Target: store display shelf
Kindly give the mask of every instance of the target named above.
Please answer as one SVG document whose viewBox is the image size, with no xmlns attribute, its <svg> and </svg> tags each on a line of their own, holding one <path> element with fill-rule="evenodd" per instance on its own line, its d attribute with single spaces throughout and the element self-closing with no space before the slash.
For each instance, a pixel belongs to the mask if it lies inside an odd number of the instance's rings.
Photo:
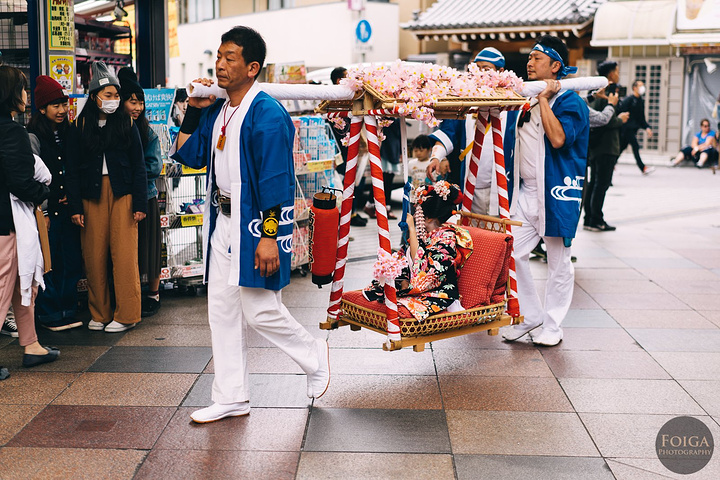
<svg viewBox="0 0 720 480">
<path fill-rule="evenodd" d="M 90 32 L 94 32 L 105 35 L 112 36 L 115 38 L 131 37 L 131 31 L 129 26 L 112 25 L 112 23 L 100 22 L 79 16 L 75 16 L 75 26 L 78 30 Z"/>
<path fill-rule="evenodd" d="M 132 61 L 132 55 L 120 54 L 111 52 L 88 50 L 84 48 L 75 48 L 76 55 L 76 59 L 82 61 L 103 61 L 108 64 L 117 65 L 130 65 Z"/>
</svg>

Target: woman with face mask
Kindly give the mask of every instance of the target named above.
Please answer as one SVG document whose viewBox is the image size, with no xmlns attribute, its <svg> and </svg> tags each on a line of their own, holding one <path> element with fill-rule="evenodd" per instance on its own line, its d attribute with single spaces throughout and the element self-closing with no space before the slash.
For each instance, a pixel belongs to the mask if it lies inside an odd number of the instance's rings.
<svg viewBox="0 0 720 480">
<path fill-rule="evenodd" d="M 92 318 L 87 326 L 91 330 L 104 330 L 108 332 L 122 332 L 135 326 L 141 319 L 141 301 L 137 254 L 138 222 L 145 217 L 147 209 L 147 182 L 142 142 L 137 126 L 120 106 L 119 81 L 113 72 L 102 62 L 96 62 L 91 65 L 92 77 L 89 86 L 89 97 L 76 123 L 80 134 L 80 155 L 69 160 L 67 176 L 67 195 L 73 223 L 81 227 L 82 250 L 87 274 L 89 307 Z M 108 253 L 112 262 L 116 307 L 111 311 L 108 268 Z"/>
<path fill-rule="evenodd" d="M 40 325 L 53 331 L 60 331 L 82 326 L 82 322 L 76 319 L 78 299 L 77 284 L 82 276 L 82 260 L 80 244 L 80 228 L 72 223 L 66 191 L 66 174 L 68 159 L 78 155 L 79 139 L 77 129 L 68 120 L 68 97 L 60 84 L 49 76 L 40 75 L 36 80 L 34 99 L 38 112 L 32 116 L 28 128 L 35 153 L 40 156 L 52 175 L 52 179 L 45 217 L 49 224 L 49 235 L 52 270 L 44 275 L 45 289 L 39 292 L 36 300 L 35 313 L 37 321 Z"/>
<path fill-rule="evenodd" d="M 161 238 L 160 215 L 158 200 L 158 192 L 155 182 L 162 170 L 162 155 L 158 136 L 150 127 L 145 112 L 145 98 L 144 91 L 138 82 L 137 77 L 132 68 L 126 67 L 117 72 L 121 87 L 121 93 L 122 106 L 138 127 L 144 151 L 144 155 L 147 178 L 147 192 L 148 206 L 147 217 L 138 224 L 138 257 L 141 282 L 148 282 L 148 291 L 142 300 L 142 318 L 154 315 L 160 309 L 159 292 L 161 261 Z"/>
</svg>

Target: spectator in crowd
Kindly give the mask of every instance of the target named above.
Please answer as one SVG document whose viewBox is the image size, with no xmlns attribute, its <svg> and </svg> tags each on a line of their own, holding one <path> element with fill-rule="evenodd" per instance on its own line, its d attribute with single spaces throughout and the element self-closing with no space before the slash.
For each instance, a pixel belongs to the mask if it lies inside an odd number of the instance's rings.
<svg viewBox="0 0 720 480">
<path fill-rule="evenodd" d="M 73 222 L 81 228 L 82 249 L 88 280 L 88 297 L 91 319 L 88 325 L 89 330 L 104 330 L 111 333 L 124 331 L 134 327 L 141 319 L 141 293 L 138 268 L 137 224 L 145 217 L 147 209 L 147 181 L 142 142 L 138 128 L 120 104 L 120 84 L 114 73 L 102 62 L 96 62 L 91 65 L 92 77 L 89 86 L 89 97 L 77 121 L 80 134 L 81 154 L 68 162 L 67 193 Z M 108 264 L 108 253 L 112 262 L 116 306 L 113 314 L 111 310 Z"/>
<path fill-rule="evenodd" d="M 49 221 L 49 236 L 52 270 L 44 275 L 45 289 L 39 292 L 36 300 L 35 313 L 38 324 L 53 331 L 60 331 L 82 326 L 82 322 L 76 319 L 78 303 L 77 283 L 82 277 L 82 255 L 80 243 L 80 228 L 72 222 L 66 190 L 66 173 L 70 157 L 79 155 L 79 137 L 76 127 L 68 121 L 68 96 L 59 83 L 50 77 L 42 75 L 36 79 L 34 98 L 37 113 L 33 115 L 28 127 L 32 145 L 52 174 L 46 213 Z"/>
<path fill-rule="evenodd" d="M 120 92 L 123 108 L 137 126 L 139 131 L 144 153 L 147 182 L 147 216 L 138 223 L 138 262 L 141 282 L 146 282 L 148 286 L 148 292 L 142 299 L 142 317 L 148 317 L 156 314 L 160 307 L 159 289 L 161 264 L 161 248 L 162 240 L 160 224 L 160 212 L 158 202 L 158 190 L 155 183 L 162 170 L 162 155 L 158 135 L 150 128 L 145 110 L 145 98 L 144 91 L 138 82 L 137 77 L 132 68 L 126 67 L 117 72 L 121 87 Z"/>
<path fill-rule="evenodd" d="M 672 167 L 677 166 L 684 161 L 694 161 L 697 168 L 701 168 L 708 164 L 713 164 L 717 162 L 718 158 L 718 154 L 716 132 L 710 129 L 710 121 L 705 118 L 700 121 L 701 131 L 696 134 L 692 137 L 691 144 L 684 147 L 680 151 L 672 161 Z"/>
<path fill-rule="evenodd" d="M 435 142 L 427 135 L 420 134 L 414 139 L 411 144 L 412 157 L 408 162 L 409 175 L 413 190 L 414 191 L 423 185 L 429 185 L 433 183 L 431 179 L 427 176 L 427 168 L 429 165 L 431 152 Z"/>
<path fill-rule="evenodd" d="M 12 303 L 16 320 L 20 346 L 24 349 L 23 366 L 30 367 L 54 361 L 60 356 L 60 351 L 51 347 L 42 347 L 38 341 L 35 329 L 34 307 L 38 284 L 42 281 L 42 273 L 38 271 L 36 260 L 39 247 L 38 228 L 48 228 L 44 225 L 38 226 L 34 215 L 25 213 L 42 203 L 49 197 L 50 189 L 44 182 L 36 180 L 36 169 L 42 168 L 50 176 L 42 161 L 34 159 L 28 134 L 24 127 L 12 120 L 16 113 L 25 112 L 27 100 L 27 79 L 19 69 L 8 66 L 0 66 L 0 139 L 0 191 L 0 318 L 5 318 L 9 307 Z M 28 266 L 30 271 L 26 276 Z"/>
<path fill-rule="evenodd" d="M 653 132 L 645 117 L 645 106 L 643 97 L 647 91 L 643 81 L 635 80 L 632 85 L 633 93 L 622 100 L 618 108 L 618 112 L 629 112 L 629 120 L 621 127 L 620 154 L 630 145 L 638 167 L 645 176 L 655 171 L 655 167 L 645 165 L 642 160 L 639 151 L 640 147 L 636 136 L 639 129 L 644 129 L 647 136 L 651 139 Z"/>
<path fill-rule="evenodd" d="M 617 115 L 614 110 L 618 102 L 618 96 L 617 92 L 605 95 L 606 88 L 596 93 L 589 105 L 590 109 L 590 136 L 588 152 L 588 165 L 590 173 L 590 181 L 585 184 L 586 195 L 584 204 L 585 210 L 584 229 L 592 231 L 612 231 L 617 228 L 610 225 L 604 220 L 603 209 L 606 193 L 612 182 L 613 171 L 619 155 L 620 139 L 620 129 L 629 116 L 627 112 Z M 609 86 L 616 85 L 619 79 L 619 71 L 618 64 L 613 61 L 604 61 L 598 65 L 598 74 L 608 78 Z M 598 124 L 598 113 L 609 107 L 612 112 L 611 118 L 607 119 L 602 118 Z"/>
</svg>

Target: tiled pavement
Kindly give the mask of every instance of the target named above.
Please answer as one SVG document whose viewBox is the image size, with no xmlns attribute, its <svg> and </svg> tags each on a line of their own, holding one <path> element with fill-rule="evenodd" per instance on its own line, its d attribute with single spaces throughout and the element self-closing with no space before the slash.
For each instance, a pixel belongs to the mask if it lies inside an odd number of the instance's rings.
<svg viewBox="0 0 720 480">
<path fill-rule="evenodd" d="M 655 457 L 654 442 L 661 425 L 677 415 L 692 415 L 702 420 L 720 442 L 720 286 L 720 176 L 693 169 L 661 169 L 645 178 L 631 165 L 620 165 L 607 201 L 607 219 L 618 226 L 616 233 L 580 233 L 575 243 L 576 289 L 573 304 L 565 324 L 565 340 L 556 348 L 537 348 L 528 343 L 508 344 L 482 333 L 437 342 L 420 354 L 407 349 L 389 353 L 380 350 L 383 337 L 371 332 L 321 331 L 316 324 L 323 319 L 329 290 L 320 290 L 298 275 L 284 293 L 285 304 L 315 336 L 329 338 L 333 376 L 328 394 L 313 404 L 304 396 L 305 379 L 296 365 L 257 334 L 249 332 L 252 414 L 207 425 L 192 425 L 188 413 L 208 403 L 213 374 L 205 298 L 165 294 L 161 312 L 130 332 L 115 334 L 78 330 L 55 334 L 42 331 L 42 341 L 62 348 L 59 362 L 22 371 L 20 348 L 7 337 L 0 338 L 0 364 L 11 367 L 12 378 L 0 383 L 0 478 L 137 479 L 281 478 L 544 479 L 643 479 L 676 477 Z M 346 285 L 358 289 L 368 281 L 371 261 L 361 259 L 375 253 L 376 242 L 372 228 L 353 229 Z M 720 479 L 720 455 L 718 451 L 706 468 L 686 478 Z M 543 277 L 545 266 L 537 261 L 533 266 L 538 279 Z"/>
</svg>

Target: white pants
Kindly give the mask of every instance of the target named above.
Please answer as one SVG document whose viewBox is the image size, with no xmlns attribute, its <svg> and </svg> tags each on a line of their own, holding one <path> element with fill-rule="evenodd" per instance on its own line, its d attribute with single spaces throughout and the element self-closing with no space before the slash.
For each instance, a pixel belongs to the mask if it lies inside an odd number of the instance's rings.
<svg viewBox="0 0 720 480">
<path fill-rule="evenodd" d="M 475 188 L 474 193 L 471 209 L 471 212 L 479 214 L 488 215 L 489 211 L 490 201 L 491 187 L 481 188 Z"/>
<path fill-rule="evenodd" d="M 574 285 L 574 269 L 571 259 L 571 249 L 565 246 L 561 237 L 542 237 L 547 249 L 548 278 L 546 284 L 544 306 L 541 302 L 532 277 L 529 260 L 529 255 L 541 238 L 539 234 L 539 222 L 537 194 L 532 191 L 524 191 L 522 186 L 518 193 L 517 211 L 512 219 L 523 222 L 523 227 L 513 227 L 512 231 L 514 239 L 514 254 L 517 275 L 518 297 L 521 314 L 524 315 L 527 326 L 543 325 L 544 330 L 555 332 L 560 330 L 560 325 L 568 311 L 572 300 Z"/>
<path fill-rule="evenodd" d="M 227 285 L 231 259 L 229 251 L 231 219 L 219 213 L 216 226 L 210 241 L 210 259 L 208 277 L 208 316 L 211 329 L 215 376 L 212 391 L 212 401 L 223 404 L 249 401 L 249 377 L 247 369 L 247 347 L 246 326 L 251 327 L 287 354 L 307 373 L 313 373 L 320 367 L 316 339 L 294 319 L 281 300 L 281 291 Z"/>
</svg>

